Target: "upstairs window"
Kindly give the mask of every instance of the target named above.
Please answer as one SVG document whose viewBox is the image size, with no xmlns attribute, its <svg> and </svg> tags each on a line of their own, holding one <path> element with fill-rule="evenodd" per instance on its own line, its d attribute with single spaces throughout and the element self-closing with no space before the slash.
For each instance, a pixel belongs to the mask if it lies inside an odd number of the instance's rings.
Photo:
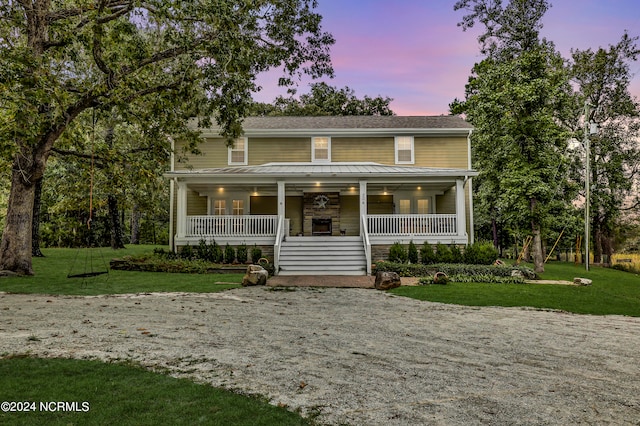
<svg viewBox="0 0 640 426">
<path fill-rule="evenodd" d="M 396 164 L 414 164 L 414 138 L 410 136 L 399 136 L 395 138 L 395 160 Z"/>
<path fill-rule="evenodd" d="M 312 140 L 312 162 L 331 162 L 331 145 L 329 137 L 313 137 Z"/>
<path fill-rule="evenodd" d="M 247 165 L 247 138 L 239 138 L 234 141 L 234 146 L 229 147 L 228 165 Z"/>
</svg>

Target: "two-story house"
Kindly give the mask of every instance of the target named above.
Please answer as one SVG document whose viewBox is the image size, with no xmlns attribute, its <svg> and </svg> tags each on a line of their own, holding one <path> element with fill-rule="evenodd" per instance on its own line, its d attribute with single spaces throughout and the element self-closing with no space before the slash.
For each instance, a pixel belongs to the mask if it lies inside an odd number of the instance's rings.
<svg viewBox="0 0 640 426">
<path fill-rule="evenodd" d="M 471 189 L 472 177 L 478 174 L 471 169 L 470 140 L 472 127 L 461 118 L 453 116 L 408 117 L 404 116 L 332 116 L 328 117 L 250 117 L 243 122 L 244 135 L 229 149 L 216 129 L 204 129 L 200 155 L 190 156 L 186 162 L 172 161 L 171 170 L 166 175 L 171 181 L 171 246 L 176 250 L 188 244 L 194 246 L 202 239 L 220 244 L 259 246 L 274 262 L 280 274 L 369 274 L 372 260 L 386 258 L 388 247 L 395 242 L 420 244 L 424 242 L 465 245 L 473 241 L 473 223 Z M 181 149 L 180 141 L 175 143 L 175 153 Z"/>
</svg>

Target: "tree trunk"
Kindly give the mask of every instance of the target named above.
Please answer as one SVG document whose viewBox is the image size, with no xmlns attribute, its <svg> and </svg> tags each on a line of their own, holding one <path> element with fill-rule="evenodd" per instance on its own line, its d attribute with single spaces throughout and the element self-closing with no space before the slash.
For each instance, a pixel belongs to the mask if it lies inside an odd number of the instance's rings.
<svg viewBox="0 0 640 426">
<path fill-rule="evenodd" d="M 40 220 L 41 200 L 43 181 L 43 177 L 36 180 L 35 186 L 34 201 L 32 221 L 32 257 L 44 257 L 44 255 L 41 251 L 40 246 Z"/>
<path fill-rule="evenodd" d="M 131 244 L 139 244 L 140 222 L 140 214 L 137 203 L 134 203 L 131 216 Z"/>
<path fill-rule="evenodd" d="M 110 194 L 108 197 L 108 205 L 110 222 L 111 232 L 111 248 L 115 250 L 125 248 L 124 242 L 123 231 L 121 225 L 120 219 L 119 219 L 117 199 L 114 195 Z"/>
<path fill-rule="evenodd" d="M 32 219 L 35 191 L 35 182 L 25 178 L 25 171 L 21 169 L 18 158 L 14 162 L 10 194 L 2 239 L 0 243 L 0 270 L 9 270 L 21 275 L 33 275 L 32 262 Z"/>
<path fill-rule="evenodd" d="M 498 235 L 497 222 L 495 218 L 491 219 L 492 226 L 492 230 L 493 244 L 496 249 L 500 248 L 499 247 Z"/>
<path fill-rule="evenodd" d="M 532 249 L 534 268 L 535 273 L 544 273 L 544 257 L 542 243 L 540 224 L 535 218 L 535 212 L 537 205 L 537 199 L 530 199 L 530 209 L 532 217 L 531 222 L 531 227 L 533 238 L 532 244 Z"/>
</svg>

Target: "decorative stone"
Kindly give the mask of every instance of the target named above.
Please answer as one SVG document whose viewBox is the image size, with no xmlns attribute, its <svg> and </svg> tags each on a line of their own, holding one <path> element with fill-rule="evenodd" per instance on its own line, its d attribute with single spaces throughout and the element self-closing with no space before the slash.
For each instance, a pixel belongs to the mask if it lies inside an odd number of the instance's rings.
<svg viewBox="0 0 640 426">
<path fill-rule="evenodd" d="M 520 270 L 516 269 L 512 269 L 511 272 L 511 277 L 513 277 L 525 279 L 525 274 Z"/>
<path fill-rule="evenodd" d="M 584 278 L 576 277 L 573 281 L 575 285 L 582 286 L 588 286 L 592 285 L 592 281 L 593 280 Z"/>
<path fill-rule="evenodd" d="M 242 286 L 250 286 L 265 285 L 267 281 L 268 277 L 268 271 L 259 265 L 248 265 L 247 269 L 242 281 Z"/>
<path fill-rule="evenodd" d="M 401 281 L 399 275 L 394 272 L 380 271 L 376 273 L 376 277 L 374 287 L 379 290 L 387 290 L 401 286 Z"/>
</svg>

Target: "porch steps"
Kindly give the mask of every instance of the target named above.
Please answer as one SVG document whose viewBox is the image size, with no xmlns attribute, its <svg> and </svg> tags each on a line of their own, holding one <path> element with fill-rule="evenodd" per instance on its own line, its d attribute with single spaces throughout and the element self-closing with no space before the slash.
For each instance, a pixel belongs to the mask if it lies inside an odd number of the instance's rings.
<svg viewBox="0 0 640 426">
<path fill-rule="evenodd" d="M 282 244 L 280 252 L 279 264 L 280 268 L 279 275 L 366 275 L 366 259 L 363 244 L 361 237 L 351 237 L 341 236 L 337 237 L 327 236 L 315 236 L 313 237 L 288 237 Z"/>
</svg>

